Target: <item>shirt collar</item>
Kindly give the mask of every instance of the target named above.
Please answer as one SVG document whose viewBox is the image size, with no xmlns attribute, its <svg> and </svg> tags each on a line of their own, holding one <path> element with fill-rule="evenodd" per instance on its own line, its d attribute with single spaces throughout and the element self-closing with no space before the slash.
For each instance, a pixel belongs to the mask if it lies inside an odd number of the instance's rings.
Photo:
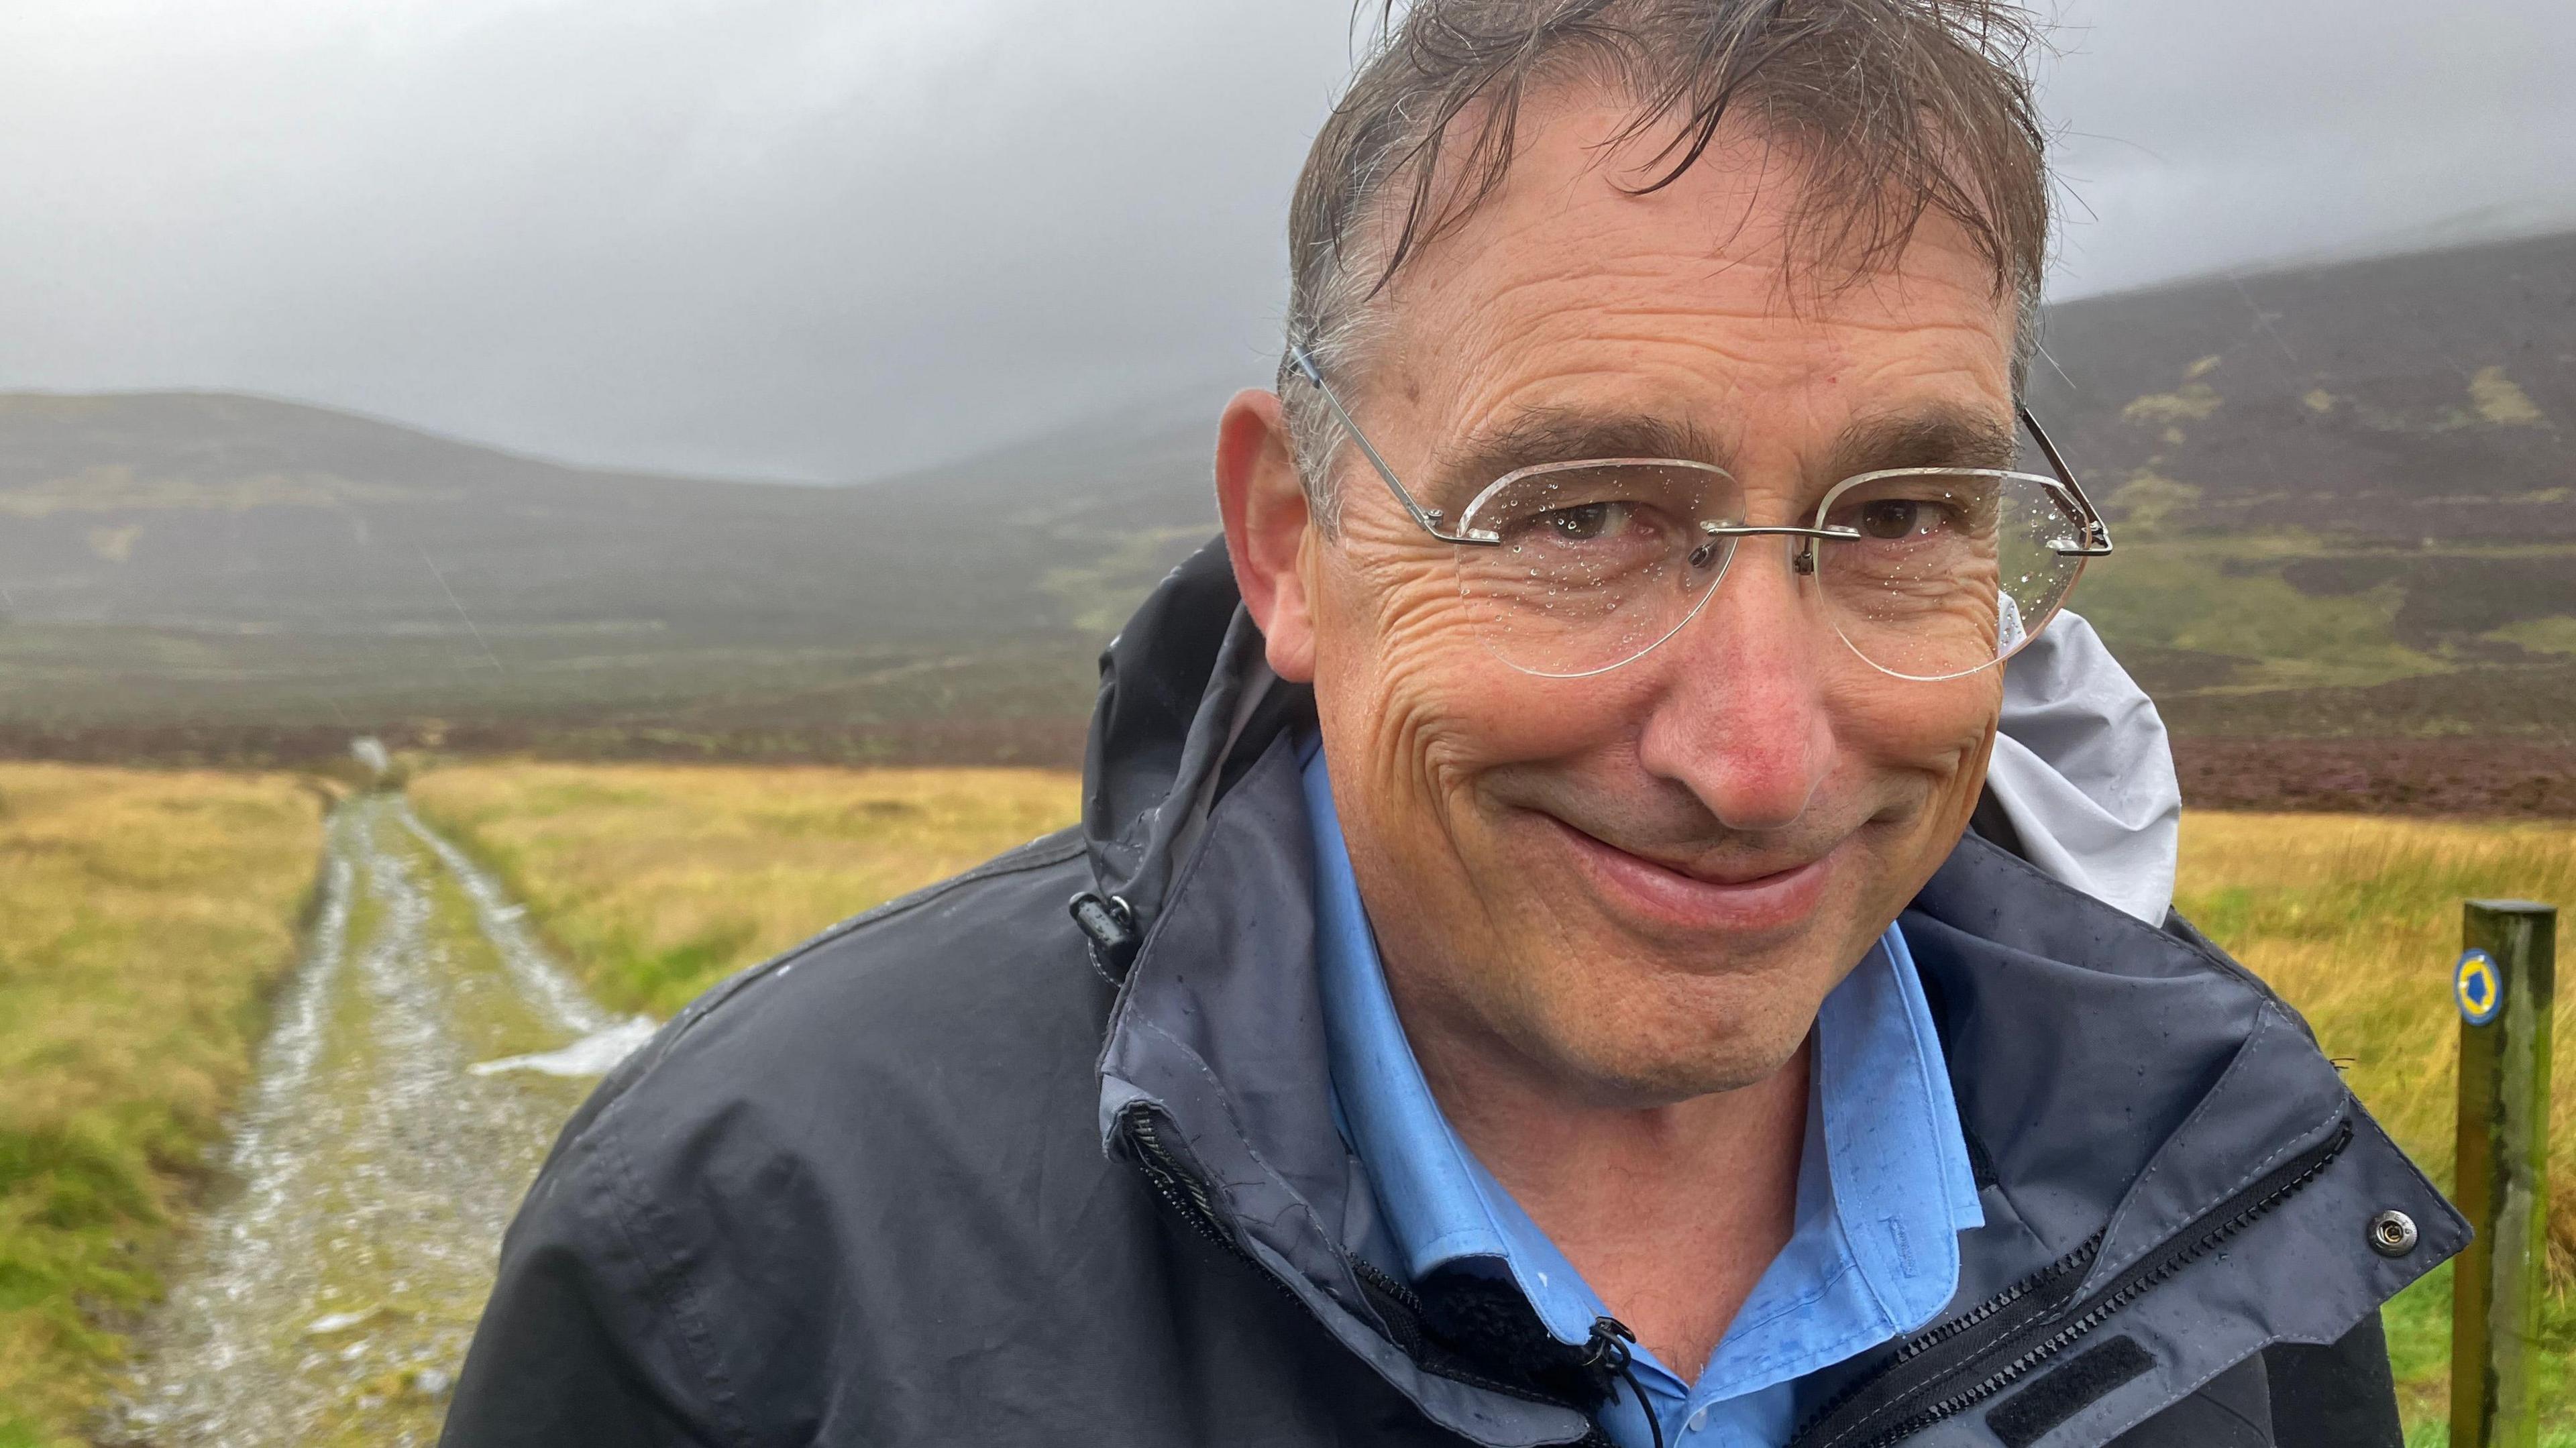
<svg viewBox="0 0 2576 1448">
<path fill-rule="evenodd" d="M 1747 1300 L 1701 1380 L 1733 1380 L 1739 1393 L 1801 1376 L 1928 1322 L 1957 1290 L 1958 1234 L 1983 1220 L 1939 1041 L 1904 937 L 1893 925 L 1821 1007 L 1816 1026 L 1809 1134 L 1793 1236 Z M 1580 1344 L 1603 1309 L 1595 1293 L 1451 1129 L 1429 1088 L 1396 1014 L 1340 829 L 1321 748 L 1310 736 L 1300 756 L 1316 854 L 1317 952 L 1330 1068 L 1346 1137 L 1367 1169 L 1390 1234 L 1411 1277 L 1459 1263 L 1508 1274 L 1558 1339 Z"/>
</svg>

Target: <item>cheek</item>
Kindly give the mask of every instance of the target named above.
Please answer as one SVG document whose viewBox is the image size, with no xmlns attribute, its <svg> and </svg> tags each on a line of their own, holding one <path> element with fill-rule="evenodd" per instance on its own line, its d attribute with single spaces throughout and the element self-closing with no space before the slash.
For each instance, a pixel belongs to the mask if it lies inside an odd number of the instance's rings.
<svg viewBox="0 0 2576 1448">
<path fill-rule="evenodd" d="M 1391 798 L 1429 793 L 1457 807 L 1440 812 L 1453 816 L 1465 809 L 1477 777 L 1495 766 L 1571 753 L 1600 728 L 1601 709 L 1576 707 L 1566 681 L 1535 678 L 1498 660 L 1476 633 L 1446 567 L 1362 567 L 1345 561 L 1329 568 L 1318 602 L 1316 696 L 1328 737 L 1336 739 L 1335 770 L 1362 771 Z M 1446 826 L 1454 832 L 1466 822 L 1452 817 Z"/>
<path fill-rule="evenodd" d="M 1361 567 L 1340 549 L 1329 549 L 1316 598 L 1316 697 L 1328 738 L 1336 740 L 1335 772 L 1363 768 L 1381 778 L 1427 734 L 1442 734 L 1459 690 L 1449 642 L 1458 614 L 1453 590 L 1441 586 L 1442 571 L 1426 567 Z"/>
<path fill-rule="evenodd" d="M 1894 784 L 1903 780 L 1903 792 L 1922 801 L 1928 824 L 1938 825 L 1955 811 L 1963 820 L 1978 788 L 2000 707 L 2002 673 L 1995 668 L 1961 679 L 1932 683 L 1896 679 L 1862 667 L 1832 699 L 1837 744 L 1862 767 Z"/>
</svg>

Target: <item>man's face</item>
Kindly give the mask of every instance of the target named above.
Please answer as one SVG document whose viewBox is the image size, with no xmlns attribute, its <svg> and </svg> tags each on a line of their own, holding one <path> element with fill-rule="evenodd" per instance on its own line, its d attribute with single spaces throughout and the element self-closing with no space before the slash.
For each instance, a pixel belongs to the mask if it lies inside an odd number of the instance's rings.
<svg viewBox="0 0 2576 1448">
<path fill-rule="evenodd" d="M 1339 536 L 1313 530 L 1296 557 L 1312 650 L 1285 662 L 1313 679 L 1338 809 L 1408 1029 L 1472 1048 L 1558 1090 L 1607 1105 L 1656 1105 L 1762 1079 L 1796 1052 L 1821 1002 L 1951 850 L 1974 806 L 1998 716 L 2000 669 L 1941 684 L 1901 680 L 1871 669 L 1834 634 L 1784 538 L 1746 539 L 1703 611 L 1653 653 L 1607 674 L 1569 680 L 1518 673 L 1487 650 L 1462 607 L 1450 547 L 1423 534 L 1346 448 Z M 1990 269 L 1946 218 L 1929 217 L 1903 256 L 1853 282 L 1783 261 L 1782 226 L 1802 181 L 1785 161 L 1759 172 L 1760 140 L 1739 135 L 1668 189 L 1640 198 L 1618 188 L 1635 173 L 1597 149 L 1625 112 L 1572 105 L 1541 115 L 1502 193 L 1409 264 L 1392 294 L 1392 327 L 1346 393 L 1359 423 L 1416 493 L 1451 516 L 1497 473 L 1487 441 L 1544 420 L 1552 437 L 1648 419 L 1704 438 L 1746 491 L 1752 524 L 1806 523 L 1831 484 L 1869 468 L 1996 460 L 2012 436 L 2010 305 L 1994 297 Z"/>
</svg>

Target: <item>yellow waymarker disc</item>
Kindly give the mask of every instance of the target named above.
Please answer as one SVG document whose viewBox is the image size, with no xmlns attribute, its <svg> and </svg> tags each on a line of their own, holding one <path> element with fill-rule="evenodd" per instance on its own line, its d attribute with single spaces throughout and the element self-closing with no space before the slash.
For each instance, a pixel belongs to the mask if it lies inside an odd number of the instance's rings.
<svg viewBox="0 0 2576 1448">
<path fill-rule="evenodd" d="M 2455 968 L 2455 997 L 2462 1019 L 2472 1025 L 2482 1025 L 2492 1020 L 2503 1005 L 2503 983 L 2492 958 L 2484 950 L 2470 949 L 2461 956 Z"/>
</svg>

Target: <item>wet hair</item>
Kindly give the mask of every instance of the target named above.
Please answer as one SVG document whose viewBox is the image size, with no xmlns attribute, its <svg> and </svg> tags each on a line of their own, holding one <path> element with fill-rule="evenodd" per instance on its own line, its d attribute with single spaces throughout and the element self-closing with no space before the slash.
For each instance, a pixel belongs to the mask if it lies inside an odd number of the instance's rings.
<svg viewBox="0 0 2576 1448">
<path fill-rule="evenodd" d="M 1794 156 L 1803 180 L 1782 260 L 1830 258 L 1853 280 L 1893 263 L 1927 212 L 1953 220 L 1992 271 L 1996 295 L 2018 303 L 2017 388 L 2030 353 L 2049 225 L 2049 182 L 2029 71 L 2037 33 L 2030 13 L 2008 0 L 1415 0 L 1408 8 L 1383 0 L 1369 51 L 1310 151 L 1290 205 L 1288 343 L 1305 346 L 1328 376 L 1348 378 L 1364 368 L 1387 288 L 1424 247 L 1464 223 L 1503 186 L 1513 161 L 1524 105 L 1548 87 L 1587 84 L 1631 100 L 1634 109 L 1611 143 L 1662 142 L 1623 184 L 1640 195 L 1671 185 L 1708 156 L 1730 117 Z M 1321 401 L 1283 354 L 1279 382 L 1300 470 L 1320 518 L 1331 525 L 1330 465 L 1339 438 Z"/>
</svg>

